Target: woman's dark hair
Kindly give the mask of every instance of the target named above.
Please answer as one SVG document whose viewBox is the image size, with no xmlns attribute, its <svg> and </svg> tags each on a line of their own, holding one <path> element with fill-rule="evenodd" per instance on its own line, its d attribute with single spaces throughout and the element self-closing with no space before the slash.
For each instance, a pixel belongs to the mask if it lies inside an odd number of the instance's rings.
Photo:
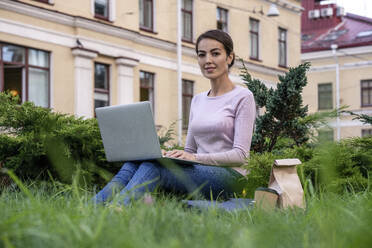
<svg viewBox="0 0 372 248">
<path fill-rule="evenodd" d="M 201 40 L 208 38 L 211 39 L 215 40 L 223 44 L 224 48 L 226 51 L 227 56 L 229 56 L 233 51 L 233 42 L 229 34 L 223 31 L 216 29 L 214 30 L 210 30 L 205 32 L 199 36 L 196 42 L 196 46 L 195 47 L 196 53 L 198 53 L 198 46 Z M 233 58 L 231 63 L 228 66 L 230 69 L 233 65 L 235 60 L 235 54 L 233 54 Z"/>
</svg>

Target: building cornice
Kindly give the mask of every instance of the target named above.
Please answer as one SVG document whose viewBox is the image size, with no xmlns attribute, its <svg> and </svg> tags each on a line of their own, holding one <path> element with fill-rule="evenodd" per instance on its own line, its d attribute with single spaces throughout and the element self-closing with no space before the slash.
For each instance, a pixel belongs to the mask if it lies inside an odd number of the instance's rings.
<svg viewBox="0 0 372 248">
<path fill-rule="evenodd" d="M 267 2 L 276 4 L 281 7 L 290 11 L 300 14 L 304 9 L 301 5 L 297 5 L 290 2 L 286 0 L 263 0 Z M 238 10 L 246 12 L 253 12 L 253 10 L 248 8 L 241 8 L 232 6 L 227 4 L 221 3 L 221 1 L 211 0 L 203 0 L 203 1 L 215 4 L 219 6 L 222 6 L 227 8 L 232 9 Z"/>
<path fill-rule="evenodd" d="M 351 63 L 347 63 L 340 65 L 339 69 L 342 70 L 355 69 L 359 69 L 363 68 L 372 67 L 372 60 L 368 61 L 356 62 Z M 329 65 L 315 66 L 311 66 L 310 70 L 308 71 L 313 72 L 321 72 L 332 71 L 336 70 L 336 64 L 327 64 Z"/>
<path fill-rule="evenodd" d="M 337 52 L 337 56 L 341 57 L 351 55 L 365 54 L 370 53 L 372 54 L 372 46 L 359 46 L 361 47 L 343 48 L 338 50 Z M 333 55 L 332 50 L 327 50 L 325 51 L 319 51 L 306 53 L 302 53 L 301 56 L 301 60 L 304 61 L 308 61 L 320 59 L 326 59 L 333 58 Z"/>
</svg>

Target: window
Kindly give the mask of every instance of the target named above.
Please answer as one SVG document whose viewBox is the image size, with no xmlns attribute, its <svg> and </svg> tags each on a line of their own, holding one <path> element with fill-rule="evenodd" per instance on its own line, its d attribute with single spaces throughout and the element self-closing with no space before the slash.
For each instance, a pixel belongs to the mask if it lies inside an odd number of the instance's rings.
<svg viewBox="0 0 372 248">
<path fill-rule="evenodd" d="M 362 107 L 371 106 L 372 106 L 372 80 L 362 80 L 361 83 L 361 103 Z"/>
<path fill-rule="evenodd" d="M 105 20 L 109 20 L 109 0 L 94 0 L 94 13 L 96 18 L 104 19 Z"/>
<path fill-rule="evenodd" d="M 0 91 L 9 91 L 12 95 L 20 97 L 20 101 L 32 101 L 35 105 L 43 107 L 49 107 L 50 103 L 50 96 L 49 92 L 50 84 L 50 70 L 49 53 L 45 51 L 29 48 L 8 44 L 0 43 L 0 75 L 4 76 L 0 78 Z"/>
<path fill-rule="evenodd" d="M 285 29 L 279 28 L 279 66 L 286 67 L 287 67 L 287 32 Z"/>
<path fill-rule="evenodd" d="M 186 41 L 192 42 L 193 37 L 192 32 L 193 34 L 193 27 L 192 29 L 193 24 L 193 20 L 192 22 L 193 16 L 193 0 L 182 0 L 182 5 L 181 9 L 182 15 L 182 38 L 185 42 Z"/>
<path fill-rule="evenodd" d="M 189 122 L 189 116 L 190 112 L 191 102 L 193 96 L 194 88 L 193 90 L 194 82 L 192 81 L 183 79 L 182 82 L 182 115 L 183 113 L 182 122 L 182 126 L 184 130 L 187 130 Z"/>
<path fill-rule="evenodd" d="M 332 109 L 333 107 L 332 87 L 332 84 L 330 83 L 325 83 L 323 84 L 318 84 L 318 108 L 319 110 Z"/>
<path fill-rule="evenodd" d="M 221 30 L 225 32 L 228 32 L 228 10 L 221 8 L 218 7 L 217 10 L 217 29 Z"/>
<path fill-rule="evenodd" d="M 153 0 L 139 0 L 140 18 L 140 28 L 146 30 L 153 31 Z"/>
<path fill-rule="evenodd" d="M 154 114 L 154 74 L 149 72 L 141 71 L 140 72 L 140 101 L 149 101 L 151 104 L 151 106 Z"/>
<path fill-rule="evenodd" d="M 333 129 L 322 129 L 324 130 L 319 130 L 318 133 L 318 141 L 321 142 L 326 142 L 333 141 L 334 139 L 334 133 Z"/>
<path fill-rule="evenodd" d="M 372 129 L 362 129 L 362 137 L 372 137 Z"/>
<path fill-rule="evenodd" d="M 109 66 L 105 64 L 97 63 L 95 63 L 94 74 L 94 108 L 109 106 L 110 104 L 109 97 L 110 99 L 109 88 Z"/>
<path fill-rule="evenodd" d="M 250 39 L 251 45 L 250 54 L 250 58 L 253 59 L 258 60 L 259 58 L 259 21 L 254 19 L 250 19 Z"/>
</svg>

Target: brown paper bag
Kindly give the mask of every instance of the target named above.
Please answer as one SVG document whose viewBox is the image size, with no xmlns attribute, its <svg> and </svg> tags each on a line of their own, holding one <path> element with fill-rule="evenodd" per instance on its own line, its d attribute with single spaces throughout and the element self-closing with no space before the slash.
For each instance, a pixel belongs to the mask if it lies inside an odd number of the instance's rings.
<svg viewBox="0 0 372 248">
<path fill-rule="evenodd" d="M 281 208 L 293 207 L 296 206 L 301 208 L 305 208 L 304 198 L 304 194 L 302 186 L 298 176 L 296 166 L 302 163 L 299 159 L 282 159 L 280 160 L 275 160 L 274 164 L 273 164 L 270 176 L 269 185 L 268 187 L 275 190 L 279 193 L 278 206 Z"/>
<path fill-rule="evenodd" d="M 267 188 L 260 187 L 256 189 L 254 197 L 254 201 L 256 206 L 265 210 L 272 210 L 276 208 L 278 203 L 278 194 L 275 190 Z"/>
</svg>

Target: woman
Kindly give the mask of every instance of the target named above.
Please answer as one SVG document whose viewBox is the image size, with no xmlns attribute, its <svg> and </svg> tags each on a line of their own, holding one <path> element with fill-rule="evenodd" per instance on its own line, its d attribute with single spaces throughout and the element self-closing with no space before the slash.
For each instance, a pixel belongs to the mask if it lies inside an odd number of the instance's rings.
<svg viewBox="0 0 372 248">
<path fill-rule="evenodd" d="M 176 191 L 182 193 L 191 193 L 197 189 L 205 198 L 229 197 L 233 196 L 235 191 L 240 190 L 238 181 L 246 174 L 245 170 L 239 167 L 245 162 L 249 154 L 256 109 L 253 95 L 248 89 L 234 85 L 228 77 L 229 69 L 233 66 L 235 57 L 232 39 L 227 33 L 219 30 L 210 30 L 199 36 L 196 43 L 196 50 L 198 61 L 202 74 L 210 80 L 211 88 L 208 92 L 204 92 L 197 95 L 192 99 L 190 114 L 189 127 L 184 150 L 175 150 L 167 152 L 165 156 L 196 161 L 194 166 L 182 166 L 175 169 L 152 162 L 144 162 L 140 163 L 126 162 L 116 176 L 93 198 L 97 202 L 105 202 L 111 197 L 115 191 L 119 191 L 123 196 L 123 204 L 129 204 L 132 197 L 137 199 L 147 191 L 152 191 L 158 186 L 164 189 Z M 216 165 L 214 166 L 206 166 L 202 163 Z"/>
</svg>

